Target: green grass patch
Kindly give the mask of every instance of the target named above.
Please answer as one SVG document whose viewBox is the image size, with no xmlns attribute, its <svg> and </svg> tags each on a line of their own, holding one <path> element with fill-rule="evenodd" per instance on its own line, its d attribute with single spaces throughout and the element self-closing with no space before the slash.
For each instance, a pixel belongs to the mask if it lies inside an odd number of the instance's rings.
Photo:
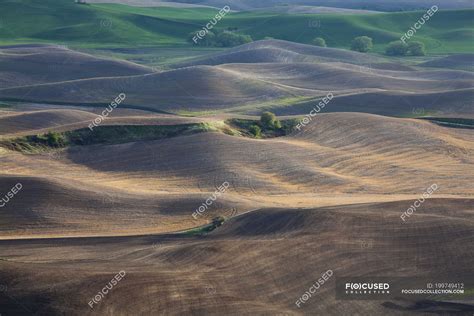
<svg viewBox="0 0 474 316">
<path fill-rule="evenodd" d="M 238 131 L 241 136 L 249 137 L 254 138 L 271 138 L 284 136 L 289 134 L 294 131 L 295 128 L 299 121 L 296 119 L 292 119 L 284 120 L 280 121 L 281 125 L 281 128 L 267 128 L 258 120 L 240 119 L 234 118 L 236 119 L 228 119 L 225 123 L 232 128 Z M 254 130 L 256 125 L 260 130 L 259 135 L 256 135 Z"/>
<path fill-rule="evenodd" d="M 183 232 L 184 235 L 195 236 L 202 236 L 207 234 L 211 232 L 221 226 L 226 220 L 227 219 L 221 216 L 217 217 L 213 218 L 211 223 L 198 227 Z"/>
<path fill-rule="evenodd" d="M 88 128 L 60 133 L 56 132 L 51 132 L 41 135 L 33 135 L 7 140 L 0 141 L 0 146 L 12 150 L 28 153 L 34 153 L 72 146 L 77 146 L 103 144 L 115 144 L 147 140 L 155 140 L 215 130 L 210 124 L 204 123 L 197 123 L 195 124 L 148 126 L 131 125 L 127 126 L 101 126 L 97 127 L 92 131 Z"/>
<path fill-rule="evenodd" d="M 77 5 L 71 0 L 8 0 L 0 2 L 0 12 L 2 12 L 2 26 L 0 30 L 0 44 L 37 43 L 59 43 L 81 48 L 175 46 L 192 47 L 186 40 L 189 33 L 199 31 L 218 11 L 211 8 L 149 8 L 110 4 Z M 236 29 L 237 33 L 250 35 L 255 41 L 268 37 L 309 44 L 317 36 L 325 39 L 329 47 L 349 48 L 352 39 L 357 36 L 366 35 L 374 39 L 374 52 L 383 52 L 388 43 L 398 39 L 423 15 L 424 11 L 409 11 L 405 12 L 361 15 L 329 14 L 289 14 L 258 12 L 245 12 L 229 13 L 216 25 L 215 30 Z M 457 53 L 474 51 L 474 26 L 472 22 L 474 15 L 474 10 L 440 10 L 420 29 L 412 39 L 423 42 L 426 46 L 428 53 Z M 311 21 L 319 20 L 317 29 L 310 27 Z"/>
<path fill-rule="evenodd" d="M 456 128 L 474 129 L 474 119 L 462 118 L 442 118 L 425 117 L 419 119 L 429 120 L 429 121 L 442 126 Z"/>
<path fill-rule="evenodd" d="M 290 108 L 298 104 L 305 103 L 313 102 L 322 98 L 323 96 L 319 98 L 295 96 L 297 97 L 289 97 L 267 101 L 260 101 L 253 103 L 233 107 L 229 109 L 217 110 L 216 113 L 238 113 L 252 115 L 260 115 L 264 111 L 269 111 L 276 112 L 280 109 Z"/>
</svg>

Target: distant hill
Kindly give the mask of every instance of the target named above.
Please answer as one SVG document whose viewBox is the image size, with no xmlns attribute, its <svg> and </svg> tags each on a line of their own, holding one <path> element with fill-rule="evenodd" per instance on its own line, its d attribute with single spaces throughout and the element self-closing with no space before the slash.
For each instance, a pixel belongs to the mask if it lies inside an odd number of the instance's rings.
<svg viewBox="0 0 474 316">
<path fill-rule="evenodd" d="M 464 70 L 474 71 L 474 54 L 456 54 L 448 56 L 431 60 L 420 64 L 420 66 L 427 67 L 444 68 L 448 68 Z"/>
<path fill-rule="evenodd" d="M 127 76 L 145 74 L 154 72 L 152 69 L 125 61 L 100 58 L 90 55 L 71 50 L 61 46 L 39 45 L 25 45 L 21 46 L 0 47 L 0 87 L 3 88 L 36 84 L 41 83 L 55 82 L 96 77 L 110 77 Z"/>
<path fill-rule="evenodd" d="M 0 89 L 0 100 L 75 105 L 103 106 L 108 104 L 120 93 L 126 93 L 127 97 L 121 107 L 130 107 L 160 112 L 175 113 L 235 112 L 257 114 L 266 108 L 281 114 L 306 114 L 318 103 L 320 98 L 331 91 L 335 96 L 324 112 L 354 111 L 396 116 L 413 115 L 413 108 L 423 107 L 427 113 L 460 114 L 470 117 L 474 115 L 472 104 L 474 88 L 474 73 L 450 69 L 428 70 L 406 66 L 369 55 L 338 49 L 317 47 L 278 40 L 268 40 L 255 42 L 230 49 L 226 52 L 199 59 L 171 70 L 153 73 L 107 76 L 100 73 L 89 72 L 90 77 L 66 80 L 57 77 L 55 82 L 48 80 L 27 85 Z M 104 60 L 96 64 L 99 70 L 102 64 L 110 65 L 109 73 L 121 71 L 125 65 Z M 67 66 L 71 73 L 79 73 L 84 66 L 72 63 Z M 40 65 L 28 70 L 23 76 L 28 77 L 28 73 L 36 73 L 42 69 Z M 11 62 L 11 67 L 21 66 L 21 61 Z M 138 67 L 130 63 L 124 64 L 134 70 Z M 257 56 L 259 60 L 255 63 L 253 56 Z"/>
<path fill-rule="evenodd" d="M 381 59 L 371 55 L 345 50 L 333 48 L 326 48 L 302 44 L 279 40 L 262 40 L 238 46 L 219 53 L 193 59 L 172 66 L 177 67 L 197 65 L 216 65 L 230 63 L 261 63 L 280 62 L 284 63 L 334 61 L 341 61 L 353 64 L 364 65 L 381 62 Z"/>
<path fill-rule="evenodd" d="M 0 44 L 37 43 L 54 43 L 86 48 L 107 47 L 171 46 L 190 47 L 186 40 L 190 32 L 198 32 L 216 13 L 217 9 L 207 8 L 133 7 L 115 4 L 101 4 L 79 5 L 67 0 L 45 0 L 40 2 L 31 0 L 12 0 L 0 3 L 0 10 L 4 27 L 0 28 Z M 308 44 L 316 37 L 324 37 L 329 47 L 349 48 L 351 40 L 356 36 L 367 35 L 374 39 L 374 51 L 382 53 L 389 42 L 400 38 L 422 15 L 423 11 L 395 13 L 369 14 L 291 14 L 260 11 L 231 13 L 219 22 L 217 29 L 234 28 L 240 33 L 248 34 L 256 41 L 267 37 Z M 439 11 L 413 38 L 425 43 L 429 53 L 469 53 L 474 51 L 474 10 Z M 19 9 L 23 14 L 18 15 Z"/>
<path fill-rule="evenodd" d="M 92 0 L 89 2 L 109 2 L 131 4 L 138 2 L 149 6 L 164 3 L 186 4 L 222 7 L 226 5 L 230 5 L 236 10 L 250 10 L 260 8 L 286 5 L 287 6 L 299 5 L 310 6 L 322 6 L 340 8 L 359 9 L 383 11 L 401 11 L 422 9 L 431 7 L 433 5 L 437 5 L 443 9 L 473 8 L 474 4 L 469 0 L 400 0 L 396 1 L 390 0 L 285 0 L 261 0 L 257 1 L 253 0 L 234 0 L 230 2 L 226 0 L 170 0 L 166 1 L 158 0 Z"/>
</svg>

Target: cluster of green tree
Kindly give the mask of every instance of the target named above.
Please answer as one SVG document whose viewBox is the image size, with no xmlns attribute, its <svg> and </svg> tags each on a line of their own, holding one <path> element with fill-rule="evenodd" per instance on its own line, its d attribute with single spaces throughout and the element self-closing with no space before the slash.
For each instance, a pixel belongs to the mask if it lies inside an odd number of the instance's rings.
<svg viewBox="0 0 474 316">
<path fill-rule="evenodd" d="M 255 123 L 255 124 L 250 126 L 249 130 L 252 135 L 257 138 L 261 138 L 262 136 L 262 130 L 264 134 L 265 134 L 269 132 L 273 132 L 281 129 L 282 126 L 280 121 L 277 119 L 275 114 L 267 111 L 268 112 L 263 112 L 261 115 L 260 121 Z"/>
<path fill-rule="evenodd" d="M 225 222 L 225 218 L 222 216 L 218 216 L 213 218 L 211 223 L 210 224 L 210 229 L 213 230 L 219 227 Z"/>
<path fill-rule="evenodd" d="M 370 51 L 373 47 L 373 39 L 367 36 L 358 36 L 360 37 L 355 37 L 351 43 L 351 50 L 365 53 L 366 52 Z"/>
<path fill-rule="evenodd" d="M 372 39 L 372 38 L 365 36 L 362 36 L 354 38 L 351 44 L 351 50 L 357 51 L 360 52 L 367 52 L 371 50 L 373 46 Z M 313 45 L 321 47 L 327 47 L 327 45 L 325 39 L 320 37 L 316 37 L 312 42 Z"/>
<path fill-rule="evenodd" d="M 63 134 L 57 132 L 49 131 L 48 133 L 41 135 L 39 135 L 27 136 L 27 139 L 33 143 L 34 143 L 54 148 L 59 148 L 64 147 L 67 145 L 67 141 Z"/>
<path fill-rule="evenodd" d="M 294 119 L 284 120 L 282 121 L 278 120 L 274 113 L 268 112 L 263 112 L 261 115 L 260 120 L 236 119 L 231 119 L 227 122 L 232 125 L 238 129 L 244 134 L 251 137 L 258 138 L 266 138 L 284 136 L 294 131 L 296 125 L 298 120 Z"/>
<path fill-rule="evenodd" d="M 24 152 L 29 152 L 48 149 L 61 148 L 68 146 L 79 146 L 99 144 L 115 144 L 145 140 L 154 140 L 175 137 L 181 135 L 187 135 L 204 132 L 211 130 L 211 125 L 207 123 L 190 123 L 192 124 L 170 125 L 150 125 L 98 126 L 92 131 L 88 128 L 84 128 L 61 133 L 51 131 L 45 134 L 36 135 L 32 135 L 0 141 L 0 147 L 4 147 L 13 150 Z"/>
<path fill-rule="evenodd" d="M 211 222 L 206 225 L 202 226 L 186 231 L 185 232 L 186 235 L 201 236 L 203 236 L 211 232 L 221 226 L 226 220 L 226 218 L 222 216 L 218 216 L 213 218 Z"/>
<path fill-rule="evenodd" d="M 231 30 L 215 30 L 213 31 L 209 31 L 202 39 L 196 40 L 196 34 L 197 33 L 193 32 L 188 35 L 187 41 L 195 46 L 210 47 L 231 47 L 240 45 L 248 43 L 253 41 L 250 35 L 237 34 Z"/>
<path fill-rule="evenodd" d="M 421 42 L 413 41 L 406 43 L 402 41 L 393 41 L 388 44 L 385 51 L 386 54 L 392 56 L 405 56 L 409 55 L 414 56 L 422 56 L 426 55 L 425 45 Z"/>
<path fill-rule="evenodd" d="M 400 40 L 391 42 L 387 45 L 385 50 L 385 54 L 391 56 L 422 56 L 426 55 L 426 51 L 425 46 L 422 42 L 417 41 L 413 41 L 406 43 Z M 373 42 L 371 37 L 365 36 L 361 36 L 354 38 L 351 44 L 351 50 L 365 53 L 369 51 L 373 48 Z M 317 37 L 312 41 L 313 45 L 323 47 L 327 47 L 325 40 L 321 37 Z"/>
</svg>

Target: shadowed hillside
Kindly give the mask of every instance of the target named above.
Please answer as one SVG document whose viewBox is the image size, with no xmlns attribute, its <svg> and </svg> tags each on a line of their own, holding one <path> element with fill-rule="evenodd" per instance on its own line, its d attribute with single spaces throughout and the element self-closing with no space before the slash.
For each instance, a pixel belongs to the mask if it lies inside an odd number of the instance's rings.
<svg viewBox="0 0 474 316">
<path fill-rule="evenodd" d="M 456 54 L 450 56 L 439 58 L 429 61 L 423 63 L 419 65 L 425 67 L 448 68 L 473 71 L 474 71 L 474 54 Z"/>
<path fill-rule="evenodd" d="M 65 81 L 79 79 L 99 77 L 110 77 L 127 76 L 144 74 L 153 72 L 153 70 L 143 66 L 122 61 L 99 58 L 67 49 L 60 46 L 44 46 L 33 45 L 29 46 L 22 46 L 0 47 L 0 88 L 6 88 L 20 86 L 25 86 L 44 83 Z"/>
<path fill-rule="evenodd" d="M 326 0 L 235 0 L 224 2 L 220 0 L 0 0 L 0 315 L 181 316 L 261 316 L 474 316 L 474 137 L 473 6 L 466 0 Z M 401 38 L 434 5 L 439 7 L 407 43 L 388 44 Z M 194 44 L 190 39 L 211 29 L 206 40 Z M 373 45 L 356 45 L 363 34 L 373 39 Z M 382 282 L 384 290 L 371 293 Z"/>
<path fill-rule="evenodd" d="M 319 99 L 331 91 L 336 97 L 324 110 L 330 112 L 353 111 L 398 116 L 412 115 L 413 109 L 422 106 L 427 113 L 434 114 L 472 115 L 472 100 L 473 76 L 471 72 L 455 70 L 423 70 L 375 58 L 369 55 L 336 49 L 320 48 L 307 45 L 271 40 L 247 44 L 190 64 L 197 65 L 155 73 L 125 75 L 106 77 L 102 73 L 87 72 L 83 75 L 96 77 L 50 83 L 54 76 L 38 83 L 26 86 L 0 89 L 0 100 L 13 101 L 40 102 L 54 104 L 72 105 L 107 106 L 120 92 L 128 95 L 122 106 L 161 112 L 182 113 L 196 113 L 208 111 L 227 111 L 256 114 L 264 108 L 287 114 L 307 114 Z M 87 70 L 87 65 L 70 63 L 68 67 Z M 118 63 L 116 72 L 121 73 L 124 65 Z M 30 68 L 25 68 L 23 76 L 34 71 Z M 124 64 L 135 69 L 146 70 L 132 64 Z M 286 51 L 283 55 L 272 53 Z M 216 66 L 199 65 L 202 64 L 216 64 Z M 106 60 L 101 63 L 114 63 Z"/>
<path fill-rule="evenodd" d="M 334 300 L 335 278 L 346 275 L 388 275 L 412 278 L 422 275 L 429 277 L 460 277 L 464 280 L 472 280 L 473 257 L 462 254 L 473 251 L 472 199 L 437 199 L 426 202 L 409 224 L 400 224 L 399 213 L 410 201 L 343 206 L 311 209 L 262 209 L 234 218 L 207 236 L 191 237 L 172 235 L 133 237 L 58 239 L 0 241 L 3 256 L 9 258 L 1 262 L 3 282 L 9 290 L 0 294 L 0 300 L 10 313 L 26 310 L 76 315 L 93 314 L 144 314 L 166 310 L 167 315 L 178 315 L 190 313 L 216 315 L 237 315 L 247 313 L 263 315 L 276 315 L 283 313 L 290 315 L 345 315 L 348 310 L 375 315 L 424 315 L 428 311 L 440 314 L 470 312 L 474 310 L 471 300 L 467 299 L 451 303 L 410 300 Z M 88 305 L 94 294 L 120 271 L 125 271 L 125 276 L 92 311 Z M 328 269 L 335 274 L 299 309 L 295 304 L 296 300 Z M 69 254 L 67 260 L 62 259 L 65 253 Z"/>
<path fill-rule="evenodd" d="M 233 206 L 239 213 L 262 205 L 289 206 L 329 205 L 345 203 L 345 195 L 349 197 L 346 201 L 372 201 L 380 198 L 389 200 L 411 198 L 433 183 L 439 185 L 442 196 L 469 196 L 473 194 L 471 166 L 474 149 L 473 130 L 464 130 L 441 127 L 426 121 L 390 118 L 365 114 L 340 113 L 336 114 L 322 114 L 302 130 L 290 136 L 263 140 L 258 140 L 210 132 L 151 141 L 141 141 L 112 145 L 77 146 L 59 152 L 24 155 L 14 152 L 1 153 L 2 164 L 9 175 L 3 182 L 4 191 L 17 182 L 24 182 L 24 190 L 32 199 L 18 199 L 5 207 L 6 214 L 20 215 L 9 211 L 18 208 L 23 209 L 28 218 L 38 215 L 38 222 L 18 226 L 27 235 L 61 234 L 74 235 L 97 234 L 98 229 L 104 234 L 136 234 L 141 230 L 159 232 L 189 228 L 217 214 L 229 214 Z M 197 223 L 190 214 L 218 187 L 226 181 L 231 185 L 228 191 Z M 4 218 L 4 233 L 14 234 L 15 220 Z M 101 224 L 95 228 L 86 226 L 90 217 L 102 218 Z M 151 227 L 145 223 L 147 219 L 162 221 L 162 225 Z M 121 226 L 128 214 L 135 214 L 133 223 Z M 109 198 L 99 203 L 93 202 L 102 196 L 96 192 L 107 192 Z M 118 214 L 113 216 L 100 210 L 110 209 Z M 77 220 L 64 216 L 70 212 L 76 214 Z"/>
</svg>

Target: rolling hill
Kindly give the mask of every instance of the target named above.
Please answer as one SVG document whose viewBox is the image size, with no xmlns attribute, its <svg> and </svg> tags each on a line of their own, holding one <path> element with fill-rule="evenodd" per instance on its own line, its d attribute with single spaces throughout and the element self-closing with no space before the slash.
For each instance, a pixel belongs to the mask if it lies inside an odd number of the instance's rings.
<svg viewBox="0 0 474 316">
<path fill-rule="evenodd" d="M 68 49 L 60 46 L 36 45 L 19 45 L 21 46 L 4 47 L 0 47 L 0 88 L 6 88 L 20 86 L 25 86 L 44 83 L 65 81 L 79 79 L 98 77 L 109 77 L 130 76 L 155 72 L 152 69 L 125 61 L 100 58 Z"/>
<path fill-rule="evenodd" d="M 450 1 L 448 0 L 435 1 L 431 0 L 403 0 L 395 2 L 387 0 L 291 0 L 283 3 L 277 0 L 265 0 L 257 2 L 249 0 L 237 0 L 232 3 L 236 10 L 253 10 L 262 8 L 266 8 L 293 7 L 297 7 L 302 5 L 307 6 L 324 6 L 333 8 L 368 9 L 382 11 L 402 11 L 426 9 L 436 4 L 444 9 L 472 8 L 472 3 L 467 0 Z M 173 5 L 210 5 L 221 8 L 228 3 L 222 0 L 175 0 L 167 2 L 162 0 L 93 0 L 90 2 L 99 3 L 104 2 L 108 3 L 113 2 L 113 3 L 132 4 L 136 2 L 146 3 L 147 7 L 156 4 L 169 3 Z"/>
<path fill-rule="evenodd" d="M 53 42 L 82 47 L 123 47 L 131 45 L 136 46 L 184 46 L 189 33 L 198 31 L 216 14 L 217 10 L 206 8 L 179 9 L 175 8 L 144 8 L 113 4 L 78 5 L 68 0 L 50 0 L 39 2 L 32 0 L 8 0 L 0 4 L 3 23 L 9 27 L 0 29 L 0 43 L 10 44 L 23 43 Z M 337 15 L 281 14 L 268 12 L 253 12 L 231 13 L 219 22 L 218 28 L 238 28 L 239 32 L 251 35 L 256 41 L 268 36 L 303 43 L 310 43 L 316 36 L 323 36 L 330 47 L 348 48 L 352 39 L 356 36 L 365 35 L 371 36 L 375 43 L 375 51 L 382 52 L 388 42 L 399 39 L 425 12 L 420 11 L 410 12 L 364 15 Z M 457 10 L 455 11 L 439 11 L 434 18 L 421 29 L 414 38 L 425 43 L 430 53 L 454 53 L 469 52 L 473 50 L 472 40 L 474 32 L 470 22 L 473 16 L 473 10 Z M 22 16 L 35 18 L 35 23 L 31 23 L 28 19 L 19 19 L 17 15 L 18 10 L 22 10 Z M 311 27 L 313 21 L 318 21 L 318 27 Z M 60 16 L 53 14 L 55 10 L 62 12 Z"/>
<path fill-rule="evenodd" d="M 339 49 L 318 47 L 279 40 L 261 40 L 226 50 L 223 52 L 216 53 L 206 56 L 193 59 L 173 65 L 175 68 L 198 65 L 215 65 L 233 63 L 273 63 L 277 62 L 286 63 L 309 62 L 312 63 L 338 61 L 361 65 L 375 64 L 383 61 L 383 59 L 365 54 Z"/>
<path fill-rule="evenodd" d="M 474 315 L 474 88 L 474 8 L 470 0 L 428 0 L 246 0 L 87 0 L 87 4 L 75 4 L 73 0 L 0 0 L 0 315 L 186 315 L 351 316 L 382 315 L 391 316 Z M 255 41 L 233 48 L 192 46 L 186 41 L 190 33 L 200 30 L 226 4 L 233 10 L 216 24 L 216 29 L 251 35 Z M 335 286 L 341 277 L 390 277 L 390 292 L 381 299 L 338 299 Z M 380 55 L 388 42 L 398 39 L 434 3 L 441 8 L 413 37 L 427 45 L 428 56 L 395 57 Z M 465 293 L 404 297 L 395 288 L 445 287 L 445 281 L 462 287 Z M 353 37 L 362 35 L 372 36 L 376 47 L 369 54 L 347 50 Z M 325 38 L 330 47 L 309 45 L 316 36 Z M 123 93 L 124 101 L 115 107 L 110 103 Z M 281 126 L 270 115 L 261 113 L 268 110 L 278 115 Z M 321 285 L 322 274 L 332 272 L 328 279 Z"/>
<path fill-rule="evenodd" d="M 474 149 L 473 130 L 453 129 L 418 120 L 391 118 L 367 114 L 345 113 L 319 114 L 314 121 L 299 132 L 286 137 L 262 140 L 227 135 L 220 132 L 209 132 L 158 140 L 138 141 L 112 145 L 75 146 L 59 151 L 25 155 L 17 152 L 1 151 L 0 156 L 5 174 L 1 178 L 2 191 L 19 182 L 23 183 L 26 198 L 14 200 L 3 208 L 0 223 L 0 236 L 7 237 L 48 236 L 123 235 L 164 232 L 186 229 L 205 222 L 212 216 L 231 214 L 232 209 L 239 213 L 266 206 L 283 207 L 304 207 L 362 202 L 389 201 L 413 198 L 421 190 L 435 182 L 442 190 L 438 197 L 471 197 L 474 193 L 471 169 Z M 198 222 L 190 215 L 224 180 L 231 184 L 228 191 Z M 97 220 L 97 226 L 88 224 L 93 217 Z M 10 212 L 16 209 L 22 212 Z"/>
<path fill-rule="evenodd" d="M 439 58 L 428 61 L 420 64 L 420 66 L 424 67 L 445 68 L 458 69 L 463 70 L 474 71 L 474 54 L 455 54 L 448 56 Z"/>
<path fill-rule="evenodd" d="M 2 281 L 9 291 L 0 293 L 0 302 L 7 313 L 20 314 L 28 311 L 55 314 L 83 315 L 96 313 L 110 315 L 148 314 L 165 310 L 168 315 L 196 314 L 237 315 L 248 313 L 255 315 L 308 315 L 344 315 L 348 310 L 375 315 L 472 314 L 473 308 L 468 297 L 451 303 L 443 300 L 395 299 L 373 300 L 336 300 L 334 293 L 336 277 L 348 275 L 386 275 L 406 277 L 405 280 L 413 280 L 420 275 L 434 278 L 447 277 L 472 280 L 473 257 L 461 255 L 464 251 L 472 252 L 472 202 L 468 199 L 432 199 L 425 203 L 419 215 L 408 225 L 399 225 L 399 213 L 410 201 L 302 209 L 266 208 L 234 218 L 207 236 L 186 236 L 182 234 L 171 234 L 156 236 L 82 238 L 0 241 L 2 249 Z M 299 309 L 295 304 L 296 300 L 327 270 L 333 271 L 332 277 Z M 124 277 L 92 311 L 88 304 L 93 296 L 121 270 Z"/>
<path fill-rule="evenodd" d="M 307 114 L 320 98 L 331 92 L 335 97 L 325 110 L 331 112 L 351 111 L 397 116 L 413 115 L 413 109 L 422 106 L 425 112 L 432 114 L 473 116 L 472 98 L 473 72 L 445 69 L 427 70 L 372 56 L 333 48 L 322 48 L 276 40 L 266 40 L 248 44 L 202 58 L 195 59 L 183 64 L 176 64 L 174 69 L 149 73 L 152 69 L 133 64 L 104 59 L 88 59 L 82 55 L 68 50 L 66 56 L 81 57 L 78 62 L 66 63 L 72 78 L 65 80 L 53 72 L 44 75 L 46 79 L 29 85 L 0 89 L 0 100 L 11 102 L 32 102 L 104 108 L 120 93 L 125 93 L 127 97 L 120 107 L 143 109 L 156 112 L 202 114 L 212 111 L 258 114 L 263 109 L 271 109 L 279 113 L 297 115 Z M 38 62 L 33 56 L 28 55 L 21 60 L 10 59 L 9 66 L 13 69 L 23 69 L 20 77 L 34 78 L 28 73 L 40 73 L 49 64 Z M 56 51 L 50 47 L 44 55 L 47 60 L 65 52 L 60 48 Z M 23 60 L 29 61 L 33 67 L 24 67 Z M 101 72 L 101 67 L 107 67 L 109 72 Z M 87 77 L 82 79 L 73 79 L 80 76 Z"/>
</svg>

